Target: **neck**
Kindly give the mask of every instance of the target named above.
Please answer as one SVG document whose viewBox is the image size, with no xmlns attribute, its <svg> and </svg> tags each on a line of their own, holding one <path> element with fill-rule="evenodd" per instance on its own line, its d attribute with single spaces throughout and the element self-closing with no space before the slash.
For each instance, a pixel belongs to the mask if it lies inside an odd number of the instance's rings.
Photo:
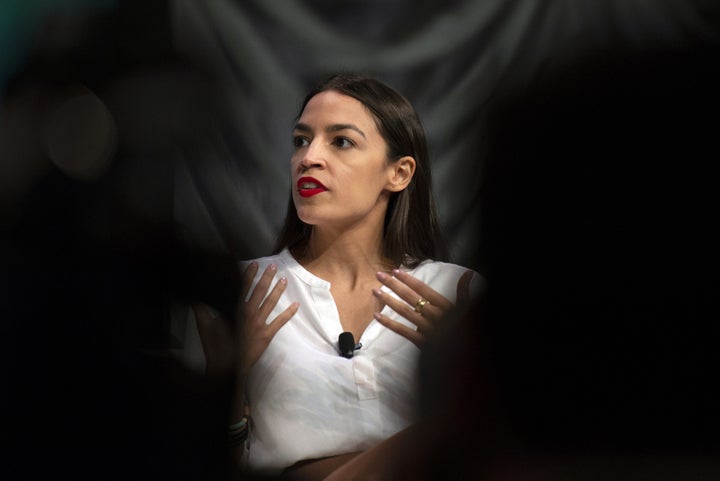
<svg viewBox="0 0 720 481">
<path fill-rule="evenodd" d="M 374 277 L 377 271 L 388 271 L 394 267 L 390 261 L 383 256 L 382 239 L 382 225 L 371 228 L 364 225 L 347 229 L 339 230 L 314 226 L 307 247 L 304 252 L 298 253 L 298 261 L 307 269 L 322 278 L 329 280 L 345 280 L 353 284 L 361 278 L 370 276 Z"/>
</svg>

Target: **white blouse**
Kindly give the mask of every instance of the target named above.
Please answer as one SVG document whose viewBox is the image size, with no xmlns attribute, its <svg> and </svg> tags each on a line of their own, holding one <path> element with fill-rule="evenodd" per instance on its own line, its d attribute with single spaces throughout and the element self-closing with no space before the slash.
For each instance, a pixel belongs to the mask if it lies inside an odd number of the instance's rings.
<svg viewBox="0 0 720 481">
<path fill-rule="evenodd" d="M 246 452 L 248 469 L 269 474 L 276 473 L 298 461 L 365 450 L 405 428 L 413 422 L 416 403 L 416 372 L 419 350 L 414 344 L 373 320 L 358 341 L 363 345 L 350 360 L 339 355 L 338 336 L 343 331 L 336 306 L 330 291 L 330 283 L 314 275 L 301 266 L 285 249 L 278 255 L 256 259 L 260 266 L 252 286 L 256 284 L 266 266 L 273 263 L 278 267 L 274 282 L 284 275 L 287 279 L 287 287 L 268 319 L 269 323 L 293 302 L 300 302 L 296 315 L 282 327 L 251 371 L 247 381 L 246 394 L 250 407 L 252 426 Z M 416 268 L 406 270 L 455 303 L 457 282 L 466 269 L 458 265 L 426 260 Z M 382 313 L 409 326 L 413 325 L 386 306 Z M 472 283 L 472 293 L 478 290 L 481 279 L 475 273 Z M 241 264 L 243 270 L 250 261 Z M 383 290 L 396 295 L 383 286 Z"/>
</svg>

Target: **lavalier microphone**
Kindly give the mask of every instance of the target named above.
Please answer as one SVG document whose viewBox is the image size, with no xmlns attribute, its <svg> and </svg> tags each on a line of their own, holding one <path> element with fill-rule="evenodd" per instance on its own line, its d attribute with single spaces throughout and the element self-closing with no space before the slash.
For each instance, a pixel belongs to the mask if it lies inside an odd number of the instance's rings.
<svg viewBox="0 0 720 481">
<path fill-rule="evenodd" d="M 355 344 L 354 335 L 350 332 L 343 332 L 339 335 L 338 342 L 340 356 L 347 358 L 352 358 L 354 354 L 354 351 L 360 349 L 363 345 L 360 343 Z"/>
</svg>

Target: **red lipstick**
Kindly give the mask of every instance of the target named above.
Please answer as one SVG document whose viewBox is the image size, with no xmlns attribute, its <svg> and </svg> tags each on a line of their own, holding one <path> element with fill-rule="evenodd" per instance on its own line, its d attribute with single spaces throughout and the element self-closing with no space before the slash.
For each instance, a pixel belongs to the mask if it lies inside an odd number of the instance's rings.
<svg viewBox="0 0 720 481">
<path fill-rule="evenodd" d="M 297 186 L 299 193 L 302 197 L 311 197 L 327 190 L 323 184 L 318 180 L 312 177 L 305 176 L 300 178 L 297 182 Z"/>
</svg>

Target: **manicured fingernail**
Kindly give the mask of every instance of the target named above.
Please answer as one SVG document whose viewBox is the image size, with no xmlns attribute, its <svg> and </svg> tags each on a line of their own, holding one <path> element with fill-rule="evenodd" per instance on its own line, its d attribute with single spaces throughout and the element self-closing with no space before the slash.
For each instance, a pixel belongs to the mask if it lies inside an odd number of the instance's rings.
<svg viewBox="0 0 720 481">
<path fill-rule="evenodd" d="M 295 309 L 299 308 L 300 304 L 299 302 L 294 302 L 290 305 Z"/>
<path fill-rule="evenodd" d="M 377 288 L 373 288 L 372 291 L 375 296 L 380 296 L 381 294 L 381 290 Z"/>
<path fill-rule="evenodd" d="M 269 270 L 274 271 L 278 268 L 277 267 L 275 264 L 270 264 L 268 267 Z"/>
<path fill-rule="evenodd" d="M 394 276 L 398 275 L 401 271 L 398 269 L 393 269 L 392 273 L 393 273 Z"/>
<path fill-rule="evenodd" d="M 287 280 L 284 276 L 279 279 L 279 282 L 284 285 L 285 284 L 287 284 Z"/>
<path fill-rule="evenodd" d="M 381 272 L 377 272 L 376 277 L 381 281 L 385 281 L 388 277 L 385 273 Z"/>
<path fill-rule="evenodd" d="M 374 318 L 379 321 L 382 321 L 382 317 L 380 313 L 376 312 L 373 315 Z"/>
</svg>

